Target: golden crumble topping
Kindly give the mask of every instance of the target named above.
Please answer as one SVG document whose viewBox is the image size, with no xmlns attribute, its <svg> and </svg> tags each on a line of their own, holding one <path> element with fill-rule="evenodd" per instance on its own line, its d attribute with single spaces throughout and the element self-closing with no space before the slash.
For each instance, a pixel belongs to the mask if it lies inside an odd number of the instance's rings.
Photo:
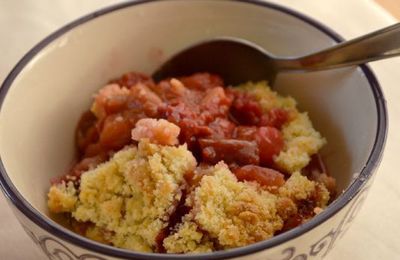
<svg viewBox="0 0 400 260">
<path fill-rule="evenodd" d="M 168 253 L 193 253 L 210 252 L 215 250 L 214 246 L 208 235 L 200 231 L 198 224 L 193 221 L 193 216 L 189 214 L 185 216 L 184 215 L 182 223 L 179 224 L 172 234 L 164 239 L 163 244 L 164 247 Z"/>
<path fill-rule="evenodd" d="M 48 193 L 48 207 L 51 212 L 67 214 L 78 227 L 76 231 L 93 240 L 118 247 L 142 252 L 173 253 L 194 253 L 209 252 L 243 246 L 267 239 L 303 223 L 324 210 L 328 204 L 336 185 L 333 179 L 326 173 L 318 171 L 308 174 L 304 170 L 326 141 L 314 128 L 307 113 L 300 113 L 293 98 L 280 96 L 269 88 L 266 82 L 247 83 L 230 92 L 225 90 L 220 79 L 207 73 L 162 81 L 157 85 L 147 76 L 132 73 L 104 87 L 95 97 L 91 112 L 93 117 L 86 115 L 89 123 L 79 126 L 78 145 L 83 159 L 65 179 L 52 185 Z M 248 117 L 254 117 L 250 126 L 245 123 Z M 248 153 L 253 153 L 245 160 L 239 160 Z M 235 114 L 228 113 L 233 106 Z M 95 132 L 103 127 L 103 133 Z M 241 95 L 242 91 L 251 95 Z"/>
<path fill-rule="evenodd" d="M 198 188 L 197 187 L 189 199 L 193 201 L 188 203 L 193 205 L 194 219 L 202 229 L 208 232 L 212 238 L 217 239 L 219 244 L 225 248 L 237 247 L 263 240 L 272 236 L 276 230 L 282 228 L 282 221 L 277 214 L 276 209 L 276 196 L 268 192 L 261 189 L 255 182 L 251 183 L 239 182 L 233 174 L 224 163 L 219 163 L 214 168 L 213 175 L 203 177 Z"/>
<path fill-rule="evenodd" d="M 241 85 L 236 88 L 247 92 L 253 95 L 260 104 L 265 113 L 272 109 L 277 108 L 284 108 L 289 110 L 293 114 L 297 113 L 296 105 L 297 105 L 296 101 L 291 97 L 284 97 L 280 96 L 277 92 L 271 90 L 271 89 L 266 81 L 262 81 L 258 82 L 249 82 Z"/>
<path fill-rule="evenodd" d="M 67 183 L 63 182 L 56 185 L 52 185 L 48 194 L 48 206 L 50 211 L 55 213 L 70 212 L 74 210 L 77 200 L 77 192 L 72 182 Z"/>
<path fill-rule="evenodd" d="M 116 246 L 141 251 L 152 251 L 156 245 L 156 238 L 159 232 L 167 226 L 169 217 L 182 196 L 181 187 L 185 172 L 194 170 L 196 163 L 195 159 L 185 146 L 176 147 L 151 144 L 146 140 L 142 140 L 137 148 L 129 147 L 117 153 L 107 162 L 83 174 L 81 180 L 79 196 L 65 188 L 60 189 L 58 185 L 51 188 L 49 194 L 49 201 L 50 209 L 54 212 L 71 212 L 73 217 L 77 220 L 83 222 L 89 221 L 98 226 L 114 233 L 110 242 Z M 69 201 L 74 201 L 76 205 L 72 208 Z M 58 205 L 62 205 L 61 210 Z"/>
<path fill-rule="evenodd" d="M 282 131 L 284 139 L 284 147 L 280 154 L 275 158 L 275 162 L 282 168 L 288 172 L 293 172 L 298 171 L 307 166 L 311 159 L 311 155 L 316 154 L 321 147 L 326 143 L 325 139 L 321 137 L 320 133 L 314 129 L 307 113 L 298 113 L 294 119 L 287 124 L 283 126 Z"/>
</svg>

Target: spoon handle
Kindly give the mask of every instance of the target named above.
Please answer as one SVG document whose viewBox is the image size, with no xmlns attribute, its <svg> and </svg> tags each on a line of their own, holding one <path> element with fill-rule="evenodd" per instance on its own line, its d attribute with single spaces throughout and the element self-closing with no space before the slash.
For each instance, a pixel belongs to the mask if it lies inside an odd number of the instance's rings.
<svg viewBox="0 0 400 260">
<path fill-rule="evenodd" d="M 391 57 L 400 55 L 400 23 L 396 23 L 396 24 L 360 37 L 334 46 L 316 53 L 296 58 L 278 59 L 276 65 L 279 71 L 297 70 L 302 71 L 324 70 L 362 64 L 372 61 L 389 58 Z"/>
</svg>

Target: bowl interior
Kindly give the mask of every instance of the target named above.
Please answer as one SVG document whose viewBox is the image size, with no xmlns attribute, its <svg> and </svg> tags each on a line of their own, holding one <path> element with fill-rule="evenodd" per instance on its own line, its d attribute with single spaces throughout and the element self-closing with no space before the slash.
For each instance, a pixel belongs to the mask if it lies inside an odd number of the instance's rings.
<svg viewBox="0 0 400 260">
<path fill-rule="evenodd" d="M 17 189 L 30 204 L 41 212 L 47 215 L 46 196 L 51 178 L 65 173 L 74 158 L 74 130 L 79 117 L 90 105 L 92 95 L 110 79 L 132 70 L 150 74 L 166 59 L 181 49 L 193 43 L 216 36 L 230 36 L 243 38 L 254 42 L 274 54 L 288 56 L 305 54 L 335 44 L 332 38 L 306 22 L 286 13 L 248 3 L 206 0 L 194 1 L 171 1 L 150 2 L 126 7 L 97 17 L 75 27 L 53 40 L 47 40 L 48 45 L 38 51 L 14 79 L 5 99 L 0 114 L 0 155 L 8 175 Z M 328 142 L 322 153 L 329 171 L 338 181 L 339 190 L 344 190 L 364 167 L 371 152 L 377 129 L 377 111 L 373 93 L 365 76 L 359 68 L 350 68 L 323 72 L 303 74 L 281 74 L 278 79 L 275 89 L 297 99 L 300 108 L 308 111 L 316 128 L 327 138 Z"/>
</svg>

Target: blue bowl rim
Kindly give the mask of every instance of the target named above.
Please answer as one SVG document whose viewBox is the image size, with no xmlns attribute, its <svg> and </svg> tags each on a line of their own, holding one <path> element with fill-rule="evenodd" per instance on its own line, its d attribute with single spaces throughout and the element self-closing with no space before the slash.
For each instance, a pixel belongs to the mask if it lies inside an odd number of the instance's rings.
<svg viewBox="0 0 400 260">
<path fill-rule="evenodd" d="M 5 195 L 19 211 L 41 228 L 58 237 L 79 247 L 88 249 L 94 252 L 114 257 L 134 259 L 224 259 L 246 255 L 268 249 L 293 239 L 309 231 L 327 220 L 337 213 L 351 201 L 364 187 L 375 171 L 381 160 L 387 136 L 387 115 L 386 102 L 381 88 L 374 74 L 368 65 L 360 65 L 361 69 L 368 81 L 374 96 L 378 115 L 377 130 L 375 141 L 370 155 L 366 164 L 358 176 L 339 198 L 334 201 L 328 208 L 308 222 L 296 228 L 264 241 L 238 248 L 222 251 L 190 255 L 147 253 L 136 252 L 101 244 L 76 234 L 51 221 L 39 212 L 27 201 L 23 197 L 12 183 L 8 176 L 0 156 L 0 185 Z M 54 40 L 76 27 L 103 15 L 125 8 L 137 5 L 155 2 L 158 0 L 133 0 L 126 2 L 112 5 L 86 15 L 62 27 L 45 38 L 36 45 L 18 62 L 5 79 L 0 89 L 0 112 L 7 93 L 14 80 L 29 62 L 44 48 Z M 328 36 L 338 43 L 345 39 L 326 26 L 308 16 L 283 6 L 259 0 L 232 0 L 230 1 L 246 3 L 275 10 L 292 16 L 314 27 Z"/>
</svg>

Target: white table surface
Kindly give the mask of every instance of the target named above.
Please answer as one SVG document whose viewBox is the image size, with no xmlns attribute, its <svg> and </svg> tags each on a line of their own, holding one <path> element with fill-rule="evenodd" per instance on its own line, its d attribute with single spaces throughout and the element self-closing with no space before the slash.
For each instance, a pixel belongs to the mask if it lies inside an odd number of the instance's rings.
<svg viewBox="0 0 400 260">
<path fill-rule="evenodd" d="M 400 177 L 397 172 L 397 157 L 400 153 L 400 58 L 395 58 L 390 60 L 375 62 L 372 67 L 385 92 L 389 113 L 390 125 L 385 154 L 373 186 L 366 202 L 352 226 L 343 239 L 338 242 L 332 252 L 328 255 L 327 259 L 345 259 L 383 260 L 400 259 L 400 201 Z M 44 37 L 64 24 L 82 15 L 102 7 L 120 1 L 104 0 L 89 0 L 83 1 L 61 0 L 0 0 L 0 82 L 4 79 L 10 70 L 26 51 Z M 274 2 L 291 7 L 325 23 L 347 39 L 381 28 L 397 21 L 372 0 L 271 0 Z M 41 255 L 19 225 L 8 206 L 3 195 L 0 195 L 0 259 L 41 259 Z"/>
</svg>

